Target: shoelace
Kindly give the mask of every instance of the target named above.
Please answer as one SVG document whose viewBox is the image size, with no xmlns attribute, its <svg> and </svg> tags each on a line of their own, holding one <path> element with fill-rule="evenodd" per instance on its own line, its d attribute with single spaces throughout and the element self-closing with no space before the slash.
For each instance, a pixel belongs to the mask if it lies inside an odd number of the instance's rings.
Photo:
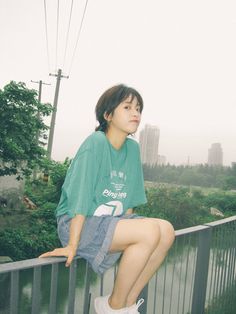
<svg viewBox="0 0 236 314">
<path fill-rule="evenodd" d="M 138 308 L 144 303 L 144 299 L 142 298 L 140 299 L 139 300 L 136 305 L 135 310 L 137 310 L 136 314 L 137 313 L 138 314 L 139 313 L 140 314 L 140 312 L 138 312 Z M 135 313 L 134 311 L 133 313 Z"/>
</svg>

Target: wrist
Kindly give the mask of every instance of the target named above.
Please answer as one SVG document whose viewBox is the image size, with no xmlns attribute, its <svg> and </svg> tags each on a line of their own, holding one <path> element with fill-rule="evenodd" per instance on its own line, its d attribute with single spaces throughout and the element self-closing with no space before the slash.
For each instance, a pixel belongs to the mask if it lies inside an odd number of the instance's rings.
<svg viewBox="0 0 236 314">
<path fill-rule="evenodd" d="M 77 249 L 77 247 L 78 245 L 72 243 L 68 243 L 67 247 L 73 250 L 74 251 L 78 250 Z"/>
</svg>

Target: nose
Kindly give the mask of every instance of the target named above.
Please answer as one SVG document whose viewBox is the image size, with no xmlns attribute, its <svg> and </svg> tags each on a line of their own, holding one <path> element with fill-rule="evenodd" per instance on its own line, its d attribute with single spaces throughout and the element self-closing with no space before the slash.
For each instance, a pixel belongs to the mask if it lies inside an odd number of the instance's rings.
<svg viewBox="0 0 236 314">
<path fill-rule="evenodd" d="M 140 112 L 138 111 L 136 110 L 138 109 L 133 109 L 132 111 L 132 115 L 135 117 L 139 117 L 140 116 Z"/>
</svg>

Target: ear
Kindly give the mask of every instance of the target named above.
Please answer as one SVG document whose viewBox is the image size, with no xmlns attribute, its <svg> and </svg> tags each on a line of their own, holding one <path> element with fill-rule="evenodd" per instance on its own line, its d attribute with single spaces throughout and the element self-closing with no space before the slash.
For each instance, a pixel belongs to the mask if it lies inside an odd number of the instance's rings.
<svg viewBox="0 0 236 314">
<path fill-rule="evenodd" d="M 107 122 L 111 121 L 112 118 L 112 114 L 111 113 L 109 114 L 108 115 L 106 111 L 103 116 L 104 118 Z"/>
</svg>

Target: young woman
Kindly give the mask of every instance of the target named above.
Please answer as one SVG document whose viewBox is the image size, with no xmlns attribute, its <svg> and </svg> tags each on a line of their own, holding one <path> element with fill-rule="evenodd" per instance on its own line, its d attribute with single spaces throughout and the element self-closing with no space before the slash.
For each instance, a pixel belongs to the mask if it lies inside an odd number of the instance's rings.
<svg viewBox="0 0 236 314">
<path fill-rule="evenodd" d="M 128 136 L 136 132 L 140 122 L 143 105 L 143 100 L 139 93 L 134 89 L 121 84 L 110 88 L 99 98 L 95 111 L 99 125 L 93 133 L 83 142 L 69 168 L 63 185 L 60 201 L 56 210 L 58 225 L 58 232 L 63 248 L 58 248 L 50 252 L 44 253 L 39 257 L 60 256 L 67 256 L 66 266 L 70 265 L 74 257 L 78 255 L 88 260 L 95 272 L 101 274 L 113 265 L 121 257 L 113 290 L 110 296 L 95 298 L 95 310 L 97 314 L 132 314 L 139 313 L 138 308 L 144 300 L 137 301 L 139 294 L 163 261 L 174 240 L 174 231 L 172 226 L 169 222 L 159 219 L 142 217 L 133 213 L 133 208 L 146 202 L 139 147 L 137 142 Z"/>
</svg>

